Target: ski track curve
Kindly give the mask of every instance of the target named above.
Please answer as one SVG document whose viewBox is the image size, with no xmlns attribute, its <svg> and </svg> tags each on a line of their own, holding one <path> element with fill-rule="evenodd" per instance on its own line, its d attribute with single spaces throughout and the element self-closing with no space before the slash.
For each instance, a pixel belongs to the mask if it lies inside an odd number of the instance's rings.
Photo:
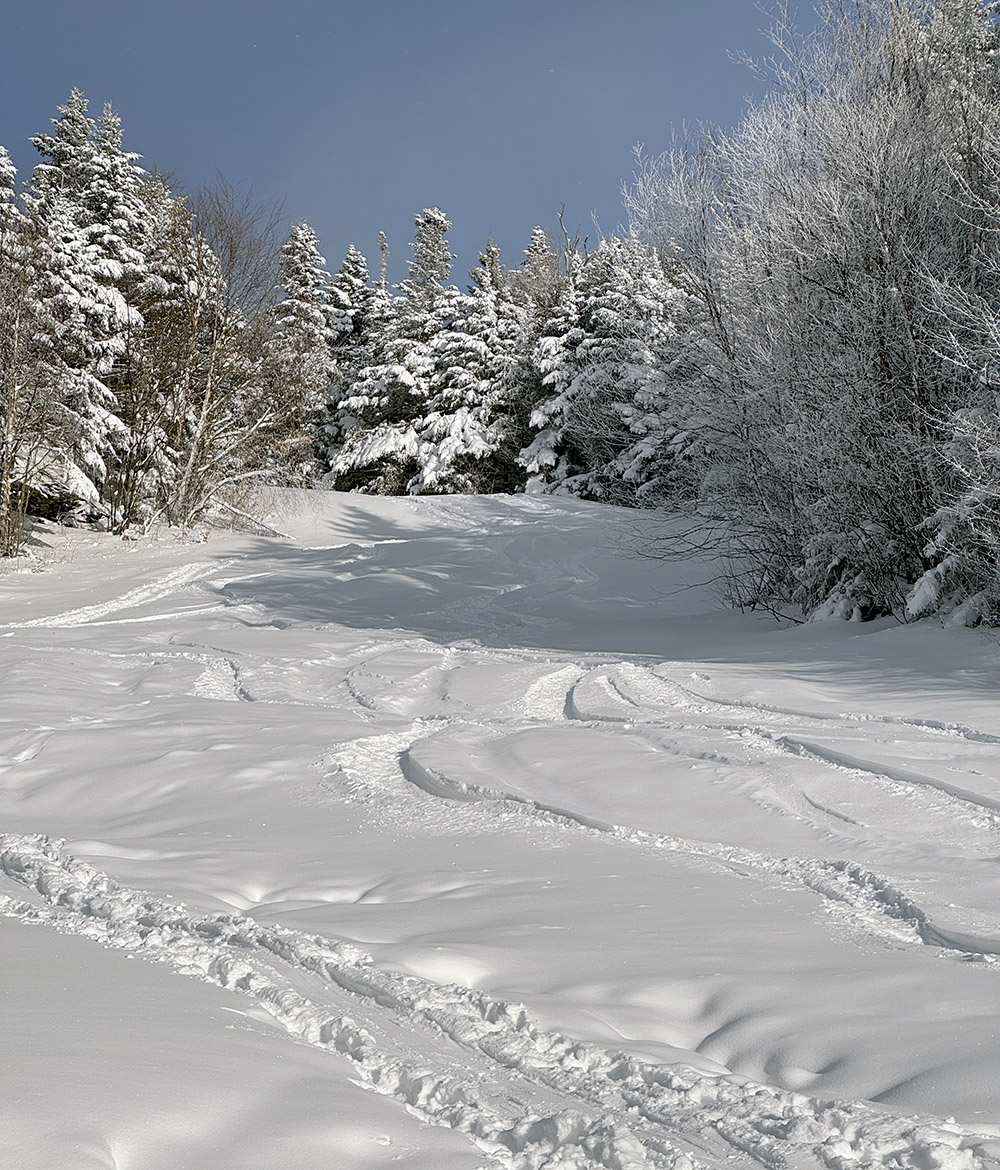
<svg viewBox="0 0 1000 1170">
<path fill-rule="evenodd" d="M 3 912 L 27 923 L 38 922 L 166 963 L 172 968 L 253 998 L 291 1037 L 348 1058 L 365 1086 L 400 1101 L 423 1120 L 465 1132 L 498 1166 L 526 1170 L 552 1166 L 620 1170 L 699 1170 L 704 1158 L 732 1160 L 735 1151 L 772 1170 L 795 1167 L 980 1170 L 997 1165 L 990 1132 L 980 1133 L 950 1121 L 901 1117 L 862 1103 L 832 1102 L 726 1075 L 705 1074 L 683 1065 L 655 1065 L 539 1028 L 521 1005 L 505 1003 L 473 990 L 382 969 L 357 947 L 234 915 L 192 915 L 182 906 L 118 885 L 110 876 L 66 853 L 60 843 L 44 836 L 0 835 L 0 872 L 41 899 L 41 906 L 3 896 Z M 388 1014 L 448 1043 L 448 1052 L 431 1045 L 432 1056 L 388 1039 L 377 1023 Z M 528 1100 L 540 1098 L 564 1102 L 561 1108 L 536 1113 Z M 511 1076 L 534 1092 L 511 1092 Z M 311 996 L 297 988 L 307 976 Z"/>
<path fill-rule="evenodd" d="M 1000 800 L 970 790 L 943 780 L 923 775 L 911 769 L 887 764 L 876 764 L 853 755 L 821 746 L 793 735 L 766 733 L 769 739 L 778 746 L 798 755 L 811 758 L 824 764 L 854 772 L 888 779 L 899 784 L 932 789 L 962 803 L 988 813 L 995 825 L 999 823 L 997 815 L 1000 811 Z"/>
<path fill-rule="evenodd" d="M 173 969 L 250 996 L 294 1039 L 347 1057 L 365 1085 L 400 1102 L 424 1120 L 465 1132 L 497 1167 L 524 1170 L 553 1166 L 621 1170 L 700 1170 L 700 1158 L 746 1157 L 773 1170 L 820 1166 L 835 1170 L 885 1166 L 894 1170 L 973 1170 L 1000 1166 L 994 1134 L 931 1119 L 899 1118 L 865 1104 L 828 1102 L 732 1076 L 711 1076 L 681 1065 L 653 1065 L 538 1028 L 522 1006 L 503 1003 L 477 991 L 384 970 L 354 946 L 235 916 L 191 916 L 184 907 L 122 886 L 45 836 L 0 835 L 0 873 L 31 891 L 33 903 L 0 895 L 0 912 L 165 962 Z M 410 750 L 423 735 L 464 720 L 435 715 L 415 719 L 408 730 L 353 739 L 330 749 L 325 784 L 397 824 L 412 814 L 435 828 L 593 834 L 637 847 L 671 851 L 764 881 L 808 888 L 843 922 L 895 945 L 923 945 L 990 963 L 1000 954 L 1000 939 L 945 929 L 889 878 L 853 861 L 788 858 L 607 823 L 573 811 L 441 774 L 419 763 Z M 823 746 L 807 736 L 841 725 L 877 724 L 994 746 L 1000 737 L 961 723 L 911 717 L 813 712 L 706 695 L 637 661 L 579 656 L 389 639 L 371 643 L 371 652 L 406 646 L 435 658 L 423 674 L 454 670 L 465 653 L 483 661 L 543 663 L 543 673 L 518 697 L 481 720 L 491 730 L 569 723 L 600 727 L 634 725 L 755 737 L 774 752 L 899 785 L 929 789 L 1000 827 L 1000 801 L 955 784 Z M 82 626 L 163 599 L 234 563 L 204 561 L 178 569 L 106 602 L 0 627 L 10 629 Z M 252 665 L 206 647 L 206 652 L 160 651 L 203 664 L 192 693 L 201 698 L 255 702 Z M 382 1012 L 453 1044 L 458 1056 L 429 1058 L 418 1042 L 390 1042 L 378 1025 Z M 393 710 L 366 688 L 364 655 L 344 665 L 342 688 L 367 713 Z M 545 1091 L 532 1102 L 523 1101 L 507 1082 L 512 1075 Z M 33 758 L 34 742 L 0 764 Z M 311 982 L 307 996 L 288 973 Z"/>
<path fill-rule="evenodd" d="M 180 567 L 151 582 L 135 588 L 108 601 L 63 612 L 47 617 L 30 619 L 14 623 L 4 623 L 1 628 L 9 629 L 46 628 L 68 628 L 96 622 L 124 609 L 136 608 L 160 600 L 183 589 L 211 573 L 221 570 L 234 562 L 230 561 L 202 561 Z"/>
<path fill-rule="evenodd" d="M 705 710 L 716 707 L 753 711 L 766 715 L 776 715 L 815 722 L 877 724 L 915 729 L 986 744 L 1000 744 L 1000 736 L 959 722 L 920 717 L 912 717 L 851 711 L 837 712 L 818 712 L 778 705 L 706 695 L 673 680 L 669 680 L 669 685 L 685 696 L 691 703 L 702 705 Z M 648 674 L 662 681 L 667 681 L 649 669 Z"/>
<path fill-rule="evenodd" d="M 410 730 L 349 741 L 332 750 L 326 758 L 328 772 L 324 784 L 348 799 L 367 804 L 376 818 L 401 823 L 419 823 L 436 831 L 466 832 L 515 831 L 584 832 L 635 847 L 679 853 L 708 865 L 781 886 L 799 886 L 819 895 L 840 923 L 895 946 L 915 944 L 938 948 L 964 959 L 973 958 L 991 963 L 1000 953 L 1000 937 L 969 934 L 944 928 L 888 877 L 849 859 L 780 858 L 740 846 L 719 844 L 605 822 L 577 812 L 496 788 L 490 788 L 446 775 L 417 761 L 410 751 L 418 741 L 441 725 L 418 720 Z"/>
<path fill-rule="evenodd" d="M 581 672 L 566 690 L 563 718 L 589 726 L 640 725 L 675 731 L 714 730 L 726 737 L 752 738 L 780 753 L 812 759 L 822 765 L 894 787 L 929 790 L 940 796 L 944 805 L 964 807 L 993 831 L 1000 830 L 1000 800 L 939 778 L 928 776 L 908 767 L 870 761 L 853 754 L 826 747 L 791 731 L 762 725 L 759 716 L 778 714 L 807 726 L 811 723 L 873 723 L 947 735 L 983 744 L 1000 743 L 1000 738 L 964 725 L 931 720 L 888 717 L 866 718 L 852 714 L 826 715 L 726 700 L 716 700 L 701 696 L 673 680 L 666 680 L 635 663 L 623 663 L 612 672 Z M 682 714 L 706 717 L 716 708 L 747 712 L 750 718 L 729 723 L 666 718 L 650 710 L 642 700 L 655 701 L 661 710 L 675 694 Z M 596 689 L 622 708 L 617 714 L 594 707 L 593 693 Z M 631 685 L 622 686 L 622 675 Z"/>
</svg>

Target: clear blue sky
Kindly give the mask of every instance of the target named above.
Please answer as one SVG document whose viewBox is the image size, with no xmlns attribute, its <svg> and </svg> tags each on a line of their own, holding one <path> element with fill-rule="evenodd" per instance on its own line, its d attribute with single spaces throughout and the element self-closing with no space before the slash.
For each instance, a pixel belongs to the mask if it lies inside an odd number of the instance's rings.
<svg viewBox="0 0 1000 1170">
<path fill-rule="evenodd" d="M 414 212 L 436 203 L 450 216 L 458 282 L 492 232 L 508 264 L 517 264 L 535 223 L 551 228 L 563 203 L 568 225 L 595 239 L 592 212 L 607 232 L 621 221 L 620 186 L 632 171 L 632 147 L 641 141 L 654 154 L 668 147 L 672 128 L 698 119 L 732 126 L 759 84 L 747 69 L 729 59 L 731 50 L 763 55 L 769 47 L 759 30 L 768 24 L 752 0 L 35 0 L 31 5 L 6 3 L 0 19 L 0 138 L 24 176 L 36 159 L 26 138 L 45 129 L 75 84 L 86 92 L 94 115 L 110 100 L 123 119 L 126 144 L 191 188 L 221 172 L 232 182 L 251 184 L 261 198 L 283 198 L 289 222 L 305 218 L 315 227 L 332 270 L 352 240 L 377 268 L 377 231 L 384 227 L 390 239 L 393 278 L 404 276 Z M 808 0 L 802 0 L 803 21 L 813 21 Z"/>
</svg>

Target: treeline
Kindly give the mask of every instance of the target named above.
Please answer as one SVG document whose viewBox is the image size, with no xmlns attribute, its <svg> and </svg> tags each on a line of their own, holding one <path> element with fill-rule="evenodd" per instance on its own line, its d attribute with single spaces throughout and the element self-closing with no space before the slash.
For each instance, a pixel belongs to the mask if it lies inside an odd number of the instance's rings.
<svg viewBox="0 0 1000 1170">
<path fill-rule="evenodd" d="M 142 170 L 138 155 L 123 150 L 120 120 L 110 107 L 93 120 L 84 94 L 75 89 L 48 133 L 31 139 L 42 159 L 21 191 L 7 152 L 0 148 L 0 412 L 0 554 L 18 551 L 27 514 L 91 518 L 118 532 L 158 517 L 184 525 L 218 504 L 239 503 L 241 485 L 258 481 L 391 493 L 519 491 L 533 485 L 633 503 L 657 476 L 655 454 L 662 432 L 659 384 L 685 295 L 652 250 L 635 239 L 605 239 L 589 252 L 565 232 L 558 254 L 541 229 L 535 229 L 521 265 L 507 270 L 490 240 L 464 292 L 450 282 L 449 222 L 436 207 L 417 214 L 408 279 L 389 287 L 387 242 L 381 236 L 378 274 L 353 245 L 332 276 L 309 224 L 295 224 L 281 247 L 275 241 L 276 216 L 222 182 L 191 197 L 173 192 L 166 176 Z"/>
<path fill-rule="evenodd" d="M 628 197 L 634 230 L 682 263 L 683 282 L 701 311 L 685 373 L 667 394 L 675 423 L 695 436 L 699 511 L 723 522 L 733 541 L 733 599 L 748 605 L 795 603 L 805 612 L 863 619 L 884 614 L 946 613 L 969 623 L 1000 620 L 1000 44 L 997 4 L 971 0 L 822 0 L 820 31 L 803 44 L 788 20 L 776 22 L 771 92 L 731 135 L 711 131 L 643 167 Z"/>
<path fill-rule="evenodd" d="M 371 286 L 363 257 L 353 248 L 329 287 L 318 281 L 315 296 L 327 298 L 326 318 L 345 323 L 332 339 L 333 393 L 316 443 L 327 481 L 339 489 L 400 493 L 560 490 L 631 505 L 675 478 L 663 456 L 668 443 L 664 376 L 679 354 L 677 337 L 689 298 L 677 282 L 678 263 L 661 263 L 654 251 L 636 239 L 607 238 L 589 252 L 565 233 L 558 254 L 541 228 L 535 228 L 522 265 L 507 270 L 493 241 L 486 246 L 466 292 L 448 282 L 452 261 L 446 237 L 450 224 L 437 207 L 418 214 L 409 276 L 392 295 L 386 285 L 384 255 L 381 278 Z"/>
<path fill-rule="evenodd" d="M 22 194 L 0 153 L 0 312 L 4 313 L 0 525 L 7 553 L 16 546 L 18 518 L 56 482 L 121 528 L 156 515 L 183 524 L 256 478 L 381 493 L 563 491 L 610 502 L 690 511 L 692 541 L 719 538 L 728 556 L 733 603 L 847 617 L 947 613 L 966 621 L 1000 621 L 1000 53 L 996 4 L 982 0 L 821 0 L 818 33 L 802 41 L 786 18 L 775 20 L 770 92 L 731 133 L 702 129 L 661 158 L 643 161 L 627 196 L 630 230 L 587 247 L 564 230 L 556 246 L 536 228 L 520 263 L 507 268 L 491 240 L 463 290 L 453 283 L 445 214 L 433 207 L 418 214 L 407 280 L 390 287 L 384 237 L 376 274 L 354 246 L 331 276 L 310 226 L 299 223 L 277 251 L 248 205 L 226 188 L 185 200 L 123 150 L 116 116 L 91 121 L 76 91 L 50 134 L 33 139 L 43 158 Z"/>
<path fill-rule="evenodd" d="M 174 523 L 186 523 L 201 513 L 218 494 L 266 471 L 289 478 L 311 460 L 303 419 L 322 404 L 325 385 L 295 359 L 302 329 L 274 301 L 276 269 L 273 227 L 251 201 L 221 184 L 191 200 L 173 194 L 164 176 L 143 172 L 135 155 L 123 150 L 120 120 L 109 107 L 98 121 L 89 117 L 84 94 L 74 90 L 50 133 L 32 139 L 41 157 L 24 192 L 18 193 L 9 154 L 0 148 L 0 554 L 15 554 L 23 538 L 25 515 L 92 515 L 117 532 L 158 515 Z"/>
</svg>

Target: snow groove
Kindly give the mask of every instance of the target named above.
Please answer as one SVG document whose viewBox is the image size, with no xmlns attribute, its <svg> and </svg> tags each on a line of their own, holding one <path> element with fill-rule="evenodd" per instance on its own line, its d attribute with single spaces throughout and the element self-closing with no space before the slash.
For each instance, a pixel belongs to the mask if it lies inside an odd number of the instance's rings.
<svg viewBox="0 0 1000 1170">
<path fill-rule="evenodd" d="M 818 712 L 783 706 L 704 695 L 671 680 L 671 684 L 686 695 L 692 702 L 755 712 L 767 715 L 779 715 L 810 721 L 866 724 L 876 724 L 925 730 L 974 742 L 989 744 L 1000 744 L 1000 735 L 989 733 L 962 723 L 931 718 L 898 716 L 850 711 L 832 713 Z M 656 678 L 661 677 L 649 671 Z"/>
<path fill-rule="evenodd" d="M 848 925 L 865 930 L 894 945 L 918 943 L 974 957 L 1000 955 L 1000 938 L 960 933 L 937 925 L 922 908 L 884 876 L 853 861 L 800 858 L 780 858 L 739 846 L 718 844 L 604 822 L 569 809 L 546 804 L 524 796 L 456 779 L 420 763 L 410 752 L 424 725 L 418 721 L 410 732 L 371 737 L 344 745 L 332 756 L 339 772 L 348 778 L 350 794 L 358 800 L 410 787 L 435 802 L 446 801 L 454 805 L 487 806 L 491 817 L 510 828 L 514 819 L 558 829 L 597 833 L 631 845 L 671 851 L 772 882 L 802 886 L 823 897 Z M 463 822 L 455 814 L 440 821 L 457 830 Z"/>
<path fill-rule="evenodd" d="M 5 623 L 3 628 L 65 628 L 79 626 L 107 616 L 118 611 L 148 604 L 177 592 L 213 571 L 220 570 L 234 562 L 230 561 L 202 561 L 183 566 L 150 583 L 138 587 L 105 602 L 67 611 L 47 617 L 30 619 L 14 623 Z"/>
<path fill-rule="evenodd" d="M 827 769 L 851 772 L 860 780 L 904 790 L 923 789 L 940 801 L 941 811 L 957 812 L 966 825 L 971 811 L 975 828 L 991 833 L 1000 828 L 1000 799 L 891 763 L 873 762 L 819 744 L 794 732 L 765 725 L 758 716 L 778 713 L 798 720 L 806 731 L 810 722 L 873 722 L 963 738 L 968 741 L 990 744 L 1000 739 L 964 725 L 932 720 L 818 714 L 731 700 L 705 698 L 674 680 L 664 679 L 645 666 L 627 661 L 589 670 L 570 668 L 541 680 L 550 692 L 547 706 L 534 713 L 553 722 L 568 721 L 591 727 L 649 727 L 677 733 L 716 732 L 730 741 L 755 744 L 762 752 L 810 759 Z M 826 815 L 848 823 L 857 823 L 834 810 L 815 803 L 804 790 L 800 797 Z M 713 707 L 746 712 L 751 719 L 730 721 L 714 714 Z M 568 682 L 560 714 L 555 714 L 554 688 Z M 734 763 L 721 755 L 698 753 L 700 758 L 711 758 L 726 764 Z M 702 716 L 696 720 L 665 717 L 676 710 L 681 716 Z"/>
<path fill-rule="evenodd" d="M 798 755 L 811 758 L 828 765 L 878 777 L 883 777 L 900 784 L 932 789 L 956 800 L 991 814 L 991 820 L 996 827 L 1000 827 L 1000 821 L 996 814 L 1000 813 L 1000 801 L 957 785 L 917 773 L 908 768 L 901 768 L 886 764 L 874 764 L 849 754 L 815 744 L 803 739 L 785 734 L 768 736 L 776 745 Z"/>
<path fill-rule="evenodd" d="M 170 964 L 173 969 L 250 996 L 295 1039 L 348 1057 L 366 1086 L 399 1101 L 425 1121 L 462 1131 L 507 1170 L 537 1170 L 554 1164 L 591 1170 L 694 1170 L 696 1162 L 661 1139 L 648 1150 L 621 1118 L 587 1115 L 572 1107 L 540 1115 L 525 1110 L 513 1096 L 469 1076 L 459 1064 L 440 1073 L 413 1054 L 392 1055 L 372 1028 L 304 996 L 274 974 L 265 960 L 277 959 L 360 998 L 430 1024 L 449 1020 L 448 1002 L 460 1003 L 460 989 L 445 987 L 435 996 L 435 986 L 414 978 L 384 974 L 359 950 L 281 928 L 263 926 L 244 916 L 189 916 L 182 907 L 119 886 L 107 875 L 63 852 L 60 843 L 42 836 L 0 835 L 0 871 L 41 895 L 53 909 L 42 909 L 5 897 L 0 906 L 22 921 L 43 923 Z M 494 1010 L 485 1030 L 494 1030 L 504 1011 Z"/>
<path fill-rule="evenodd" d="M 654 1065 L 536 1027 L 522 1006 L 504 1003 L 474 990 L 383 970 L 358 948 L 235 915 L 191 916 L 184 907 L 119 886 L 111 877 L 65 853 L 60 843 L 45 836 L 0 835 L 0 871 L 46 900 L 44 908 L 5 898 L 6 912 L 165 961 L 178 970 L 251 996 L 294 1038 L 348 1057 L 366 1085 L 401 1102 L 424 1119 L 465 1132 L 501 1166 L 521 1170 L 555 1166 L 617 1170 L 693 1170 L 699 1163 L 674 1142 L 718 1153 L 736 1149 L 766 1167 L 824 1166 L 831 1170 L 882 1166 L 896 1170 L 979 1170 L 996 1161 L 982 1148 L 987 1136 L 951 1122 L 902 1118 L 859 1103 L 835 1103 L 725 1075 L 704 1074 L 684 1065 Z M 362 1011 L 387 1010 L 453 1041 L 467 1055 L 461 1065 L 434 1069 L 411 1052 L 391 1053 L 378 1028 L 309 999 L 274 972 L 274 960 L 347 993 Z M 501 1085 L 511 1071 L 570 1104 L 538 1115 Z M 478 1076 L 468 1076 L 468 1053 L 475 1057 Z"/>
</svg>

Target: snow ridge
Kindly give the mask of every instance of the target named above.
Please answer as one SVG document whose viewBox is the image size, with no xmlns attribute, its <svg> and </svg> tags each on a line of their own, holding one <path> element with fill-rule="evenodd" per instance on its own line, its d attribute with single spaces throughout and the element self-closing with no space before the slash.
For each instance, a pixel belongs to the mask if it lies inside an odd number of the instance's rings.
<svg viewBox="0 0 1000 1170">
<path fill-rule="evenodd" d="M 33 627 L 64 628 L 79 626 L 108 616 L 113 613 L 151 603 L 177 592 L 213 571 L 224 568 L 233 561 L 200 561 L 175 569 L 157 580 L 135 588 L 105 602 L 70 610 L 48 617 L 34 618 L 15 623 L 5 623 L 4 628 L 29 628 Z"/>
<path fill-rule="evenodd" d="M 244 916 L 189 916 L 184 908 L 119 886 L 112 878 L 62 851 L 61 843 L 42 836 L 0 835 L 0 871 L 41 895 L 52 908 L 48 911 L 4 897 L 6 911 L 27 922 L 41 922 L 167 963 L 174 969 L 250 996 L 295 1038 L 349 1058 L 367 1087 L 398 1100 L 427 1122 L 448 1126 L 468 1135 L 501 1166 L 514 1170 L 539 1170 L 557 1155 L 560 1166 L 614 1170 L 692 1170 L 695 1163 L 662 1140 L 649 1152 L 620 1121 L 603 1116 L 589 1117 L 570 1107 L 540 1116 L 517 1110 L 517 1102 L 472 1082 L 458 1065 L 441 1074 L 413 1058 L 385 1053 L 373 1032 L 350 1017 L 306 998 L 269 969 L 269 960 L 319 976 L 325 983 L 415 1018 L 447 1020 L 455 1033 L 461 1026 L 433 996 L 433 985 L 408 977 L 382 975 L 361 951 L 281 928 L 265 927 Z M 445 988 L 440 998 L 446 1005 L 461 989 Z M 507 1005 L 496 1005 L 493 1015 L 499 1020 Z"/>
<path fill-rule="evenodd" d="M 549 805 L 531 798 L 448 776 L 418 761 L 410 750 L 429 725 L 418 719 L 409 732 L 372 736 L 342 745 L 328 756 L 351 798 L 380 804 L 389 793 L 397 817 L 400 800 L 409 797 L 408 813 L 454 831 L 463 826 L 456 805 L 475 817 L 475 806 L 509 830 L 517 821 L 562 830 L 597 833 L 631 845 L 677 852 L 769 881 L 802 886 L 821 896 L 848 926 L 865 931 L 893 944 L 922 944 L 978 958 L 1000 954 L 1000 939 L 952 931 L 933 922 L 928 913 L 884 876 L 854 861 L 771 856 L 745 847 L 705 842 L 602 821 L 569 809 Z M 445 816 L 437 806 L 447 801 L 455 811 Z"/>
<path fill-rule="evenodd" d="M 700 1164 L 692 1152 L 681 1152 L 675 1142 L 718 1154 L 728 1145 L 767 1167 L 819 1165 L 838 1170 L 856 1167 L 973 1170 L 996 1164 L 981 1135 L 952 1122 L 900 1118 L 860 1103 L 836 1103 L 758 1084 L 737 1076 L 704 1074 L 685 1066 L 654 1065 L 540 1029 L 521 1006 L 504 1003 L 477 991 L 380 969 L 358 948 L 235 915 L 193 916 L 181 906 L 120 886 L 106 874 L 66 853 L 59 842 L 43 836 L 0 835 L 0 871 L 46 900 L 47 908 L 5 899 L 7 912 L 169 963 L 176 970 L 249 995 L 295 1038 L 348 1057 L 368 1087 L 401 1101 L 429 1122 L 450 1126 L 467 1134 L 502 1167 L 529 1170 L 550 1166 L 620 1170 L 651 1168 L 693 1169 Z M 374 1008 L 400 1016 L 452 1041 L 465 1053 L 462 1064 L 433 1069 L 411 1052 L 390 1052 L 376 1029 L 294 990 L 275 968 L 308 973 L 330 992 L 345 992 L 363 1013 Z M 511 1072 L 571 1103 L 538 1115 L 497 1085 Z M 476 1077 L 468 1076 L 469 1053 L 475 1057 Z"/>
</svg>

